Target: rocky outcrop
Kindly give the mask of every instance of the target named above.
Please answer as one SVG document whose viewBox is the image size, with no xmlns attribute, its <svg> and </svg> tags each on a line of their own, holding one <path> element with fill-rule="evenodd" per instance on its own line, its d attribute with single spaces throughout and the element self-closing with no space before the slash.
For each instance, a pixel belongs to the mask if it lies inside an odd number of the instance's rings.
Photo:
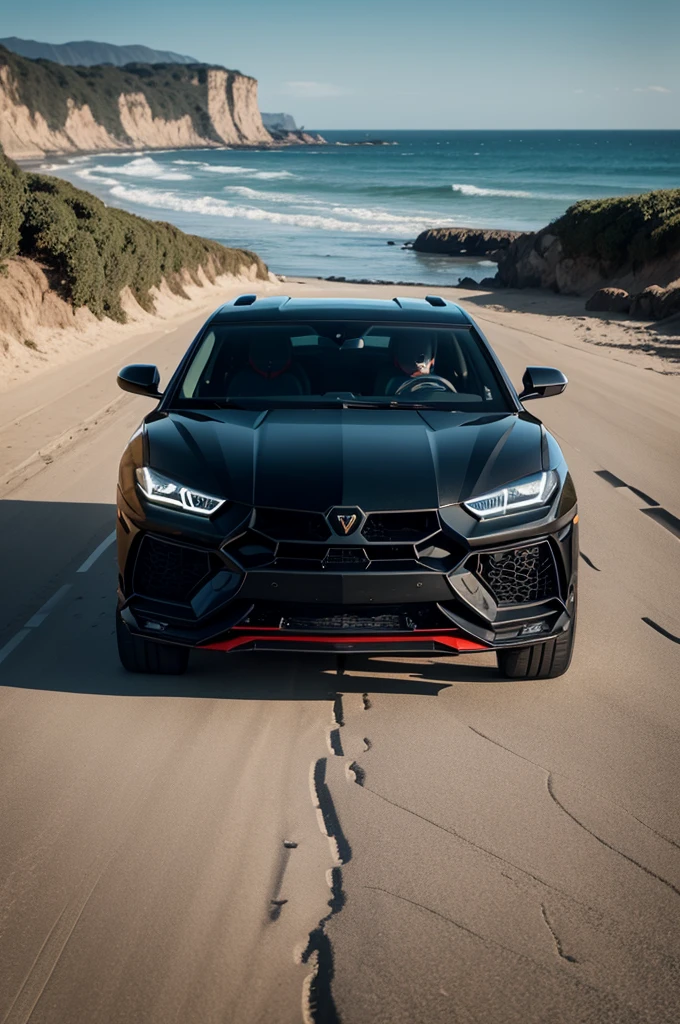
<svg viewBox="0 0 680 1024">
<path fill-rule="evenodd" d="M 500 286 L 516 288 L 532 287 L 547 288 L 565 294 L 590 294 L 604 287 L 624 289 L 632 294 L 641 292 L 653 284 L 665 289 L 680 276 L 680 189 L 657 191 L 636 196 L 577 203 L 555 222 L 538 232 L 520 235 L 501 256 L 497 278 Z"/>
<path fill-rule="evenodd" d="M 520 233 L 514 231 L 452 227 L 426 229 L 417 237 L 412 247 L 415 251 L 435 254 L 457 256 L 463 255 L 491 259 L 498 259 L 500 253 L 508 249 L 513 242 L 520 237 Z"/>
<path fill-rule="evenodd" d="M 164 148 L 207 146 L 272 145 L 274 141 L 263 125 L 257 102 L 257 81 L 238 72 L 204 65 L 132 65 L 124 68 L 102 67 L 75 70 L 45 61 L 38 63 L 18 56 L 0 47 L 0 144 L 9 157 L 17 158 L 41 157 L 48 154 L 117 149 Z M 297 137 L 296 142 L 308 141 Z"/>
<path fill-rule="evenodd" d="M 630 314 L 634 319 L 649 320 L 659 320 L 680 315 L 680 279 L 665 288 L 655 285 L 650 286 L 631 298 L 630 309 Z"/>
<path fill-rule="evenodd" d="M 626 290 L 617 288 L 603 288 L 596 291 L 586 303 L 585 307 L 587 311 L 610 312 L 629 313 L 631 304 L 631 297 Z"/>
</svg>

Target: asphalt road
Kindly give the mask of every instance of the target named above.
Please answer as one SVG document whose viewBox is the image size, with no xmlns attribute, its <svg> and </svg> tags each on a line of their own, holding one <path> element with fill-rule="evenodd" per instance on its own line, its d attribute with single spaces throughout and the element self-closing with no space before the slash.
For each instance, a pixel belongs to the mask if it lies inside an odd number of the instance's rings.
<svg viewBox="0 0 680 1024">
<path fill-rule="evenodd" d="M 6 471 L 16 444 L 43 446 L 43 456 L 13 478 L 0 505 L 0 1020 L 5 1024 L 291 1024 L 300 1020 L 350 1024 L 670 1024 L 680 1019 L 680 543 L 672 517 L 680 517 L 680 379 L 618 361 L 606 354 L 569 345 L 503 325 L 501 314 L 479 310 L 485 328 L 517 384 L 526 363 L 556 364 L 571 378 L 566 395 L 531 406 L 559 437 L 579 488 L 583 555 L 577 649 L 570 673 L 546 682 L 502 682 L 490 655 L 416 661 L 348 656 L 343 672 L 333 656 L 200 655 L 181 680 L 126 676 L 117 663 L 113 626 L 115 563 L 111 538 L 117 457 L 147 406 L 129 395 L 50 455 L 48 441 L 117 397 L 110 380 L 116 352 L 60 377 L 22 429 L 15 414 L 0 417 Z M 191 336 L 190 326 L 150 341 L 142 356 L 171 367 Z"/>
</svg>

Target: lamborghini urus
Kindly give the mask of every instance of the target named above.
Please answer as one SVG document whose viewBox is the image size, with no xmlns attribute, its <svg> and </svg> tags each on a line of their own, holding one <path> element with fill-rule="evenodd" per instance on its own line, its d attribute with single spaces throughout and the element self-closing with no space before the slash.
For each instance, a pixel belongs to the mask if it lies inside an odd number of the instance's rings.
<svg viewBox="0 0 680 1024">
<path fill-rule="evenodd" d="M 528 400 L 562 393 L 568 381 L 557 369 L 528 367 L 519 395 L 479 328 L 463 309 L 438 297 L 383 300 L 298 299 L 244 295 L 216 310 L 198 334 L 161 395 L 157 367 L 136 364 L 119 371 L 119 386 L 158 402 L 128 443 L 120 465 L 117 526 L 119 570 L 117 620 L 118 649 L 123 666 L 133 672 L 182 673 L 192 649 L 391 653 L 426 656 L 495 651 L 501 675 L 510 678 L 552 678 L 567 671 L 573 650 L 577 596 L 578 519 L 575 489 L 559 445 L 538 419 L 523 408 Z"/>
</svg>

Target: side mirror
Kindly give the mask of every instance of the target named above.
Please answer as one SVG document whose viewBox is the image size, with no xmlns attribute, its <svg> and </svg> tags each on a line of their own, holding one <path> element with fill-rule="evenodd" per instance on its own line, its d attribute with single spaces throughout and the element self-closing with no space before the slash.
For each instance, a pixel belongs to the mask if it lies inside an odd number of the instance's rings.
<svg viewBox="0 0 680 1024">
<path fill-rule="evenodd" d="M 125 367 L 120 370 L 117 377 L 118 386 L 123 390 L 134 394 L 138 394 L 153 398 L 160 398 L 161 394 L 158 389 L 160 381 L 160 375 L 156 366 L 152 364 L 134 364 Z"/>
<path fill-rule="evenodd" d="M 526 369 L 522 379 L 523 389 L 519 396 L 520 401 L 553 396 L 561 394 L 566 388 L 568 381 L 567 377 L 558 369 L 550 367 L 533 366 Z"/>
</svg>

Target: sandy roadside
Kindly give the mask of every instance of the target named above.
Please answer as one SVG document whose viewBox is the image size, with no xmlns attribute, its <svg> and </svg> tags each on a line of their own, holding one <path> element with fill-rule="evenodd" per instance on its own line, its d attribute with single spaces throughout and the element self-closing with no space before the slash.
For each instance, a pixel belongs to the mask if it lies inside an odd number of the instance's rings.
<svg viewBox="0 0 680 1024">
<path fill-rule="evenodd" d="M 287 294 L 352 296 L 361 295 L 390 298 L 396 295 L 419 296 L 435 293 L 466 308 L 485 331 L 485 324 L 496 324 L 521 330 L 540 338 L 590 350 L 596 349 L 614 358 L 661 373 L 680 376 L 680 318 L 672 318 L 667 321 L 645 322 L 632 320 L 623 315 L 585 312 L 583 297 L 562 295 L 540 290 L 516 290 L 478 291 L 455 287 L 388 285 L 359 285 L 348 282 L 336 282 L 290 277 L 279 287 Z"/>
<path fill-rule="evenodd" d="M 125 342 L 126 350 L 137 337 L 141 348 L 152 330 L 166 332 L 244 291 L 271 294 L 330 296 L 369 295 L 388 298 L 398 294 L 422 296 L 436 290 L 450 300 L 464 304 L 481 325 L 497 323 L 566 344 L 596 348 L 615 358 L 670 375 L 680 374 L 680 322 L 638 322 L 621 315 L 585 313 L 583 298 L 538 291 L 472 291 L 467 289 L 396 285 L 362 285 L 309 278 L 291 278 L 264 282 L 245 277 L 223 277 L 212 283 L 205 279 L 201 288 L 190 282 L 184 285 L 188 299 L 172 294 L 165 284 L 156 294 L 156 312 L 146 313 L 129 294 L 123 298 L 129 321 L 125 324 L 96 319 L 86 308 L 74 312 L 45 290 L 46 282 L 28 261 L 12 261 L 10 288 L 0 280 L 0 396 L 70 363 L 80 363 L 88 356 Z M 11 304 L 5 300 L 11 289 Z"/>
<path fill-rule="evenodd" d="M 145 311 L 136 301 L 128 288 L 122 293 L 122 304 L 128 320 L 123 325 L 108 318 L 99 320 L 85 307 L 75 311 L 51 291 L 46 275 L 34 261 L 19 258 L 9 261 L 7 273 L 0 280 L 0 395 L 59 367 L 80 362 L 89 355 L 138 337 L 142 340 L 153 329 L 174 328 L 203 310 L 207 313 L 220 303 L 244 292 L 267 293 L 274 289 L 274 282 L 255 280 L 250 276 L 223 276 L 212 282 L 199 270 L 202 286 L 195 284 L 187 274 L 183 286 L 185 296 L 174 294 L 164 282 L 159 289 L 152 289 L 155 305 L 154 313 Z"/>
</svg>

